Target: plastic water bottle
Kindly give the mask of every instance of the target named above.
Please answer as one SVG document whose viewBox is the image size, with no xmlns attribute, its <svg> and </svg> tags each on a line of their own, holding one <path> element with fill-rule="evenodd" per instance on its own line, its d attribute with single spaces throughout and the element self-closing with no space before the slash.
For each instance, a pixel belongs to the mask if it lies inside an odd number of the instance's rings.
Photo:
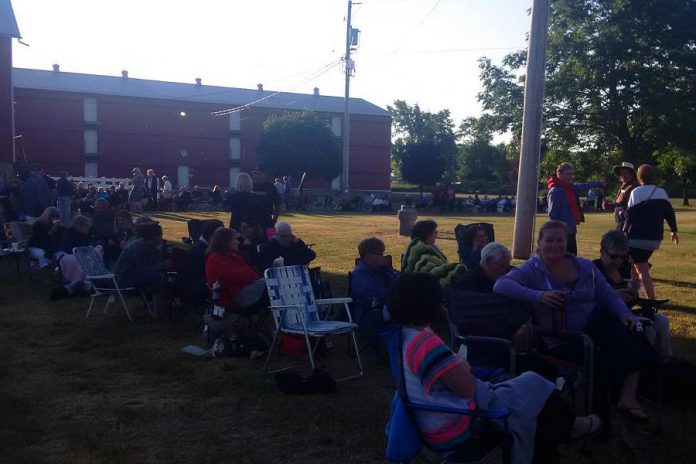
<svg viewBox="0 0 696 464">
<path fill-rule="evenodd" d="M 220 297 L 221 291 L 221 285 L 219 281 L 216 281 L 213 286 L 212 291 L 213 309 L 213 313 L 212 315 L 213 319 L 219 320 L 223 318 L 225 313 L 225 308 L 219 304 Z"/>
<path fill-rule="evenodd" d="M 457 357 L 462 360 L 467 360 L 468 352 L 468 348 L 465 341 L 460 345 L 459 349 L 457 353 Z"/>
</svg>

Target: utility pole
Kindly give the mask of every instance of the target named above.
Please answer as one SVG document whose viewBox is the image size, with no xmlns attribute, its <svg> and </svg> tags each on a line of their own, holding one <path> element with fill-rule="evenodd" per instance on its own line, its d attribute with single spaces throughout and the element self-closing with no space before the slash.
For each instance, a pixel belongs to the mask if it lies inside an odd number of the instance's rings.
<svg viewBox="0 0 696 464">
<path fill-rule="evenodd" d="M 348 0 L 348 7 L 346 21 L 347 25 L 346 30 L 346 45 L 344 61 L 345 69 L 345 100 L 344 115 L 342 129 L 343 144 L 342 157 L 342 187 L 345 192 L 349 192 L 349 154 L 350 132 L 350 79 L 354 68 L 353 63 L 350 57 L 352 44 L 352 28 L 351 24 L 352 8 L 352 0 Z"/>
<path fill-rule="evenodd" d="M 545 57 L 548 33 L 549 0 L 534 0 L 532 7 L 531 29 L 529 38 L 526 77 L 525 84 L 522 135 L 518 180 L 517 197 L 513 243 L 513 257 L 519 259 L 528 259 L 532 251 L 538 189 L 541 128 L 544 87 Z"/>
</svg>

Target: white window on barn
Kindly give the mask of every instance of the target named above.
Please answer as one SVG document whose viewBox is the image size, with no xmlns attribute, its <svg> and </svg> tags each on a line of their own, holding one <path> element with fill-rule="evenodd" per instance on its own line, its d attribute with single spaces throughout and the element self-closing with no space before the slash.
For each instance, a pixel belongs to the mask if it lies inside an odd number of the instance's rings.
<svg viewBox="0 0 696 464">
<path fill-rule="evenodd" d="M 86 162 L 85 165 L 85 177 L 91 178 L 95 178 L 98 177 L 98 166 L 97 162 Z"/>
<path fill-rule="evenodd" d="M 84 131 L 84 150 L 85 154 L 98 154 L 98 134 L 97 130 L 92 129 L 88 129 Z"/>
<path fill-rule="evenodd" d="M 178 187 L 189 187 L 189 166 L 183 165 L 179 165 L 177 168 L 177 173 Z"/>
<path fill-rule="evenodd" d="M 240 115 L 241 113 L 237 111 L 238 112 L 233 112 L 229 114 L 229 130 L 232 131 L 240 131 L 240 122 L 241 120 Z"/>
<path fill-rule="evenodd" d="M 336 116 L 334 116 L 331 121 L 331 129 L 333 133 L 336 137 L 340 137 L 341 136 L 342 128 L 342 117 Z"/>
<path fill-rule="evenodd" d="M 241 160 L 241 142 L 239 137 L 230 137 L 230 147 L 229 158 L 232 160 Z"/>
<path fill-rule="evenodd" d="M 85 98 L 84 101 L 84 122 L 98 122 L 97 115 L 97 103 L 96 99 L 92 98 Z"/>
<path fill-rule="evenodd" d="M 237 167 L 232 167 L 230 168 L 229 169 L 229 178 L 230 186 L 234 191 L 236 188 L 238 177 L 240 173 L 240 169 Z"/>
</svg>

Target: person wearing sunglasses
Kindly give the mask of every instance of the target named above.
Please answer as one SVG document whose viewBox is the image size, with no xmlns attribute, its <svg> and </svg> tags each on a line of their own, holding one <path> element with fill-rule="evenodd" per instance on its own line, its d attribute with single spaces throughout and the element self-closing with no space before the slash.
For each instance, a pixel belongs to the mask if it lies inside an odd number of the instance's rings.
<svg viewBox="0 0 696 464">
<path fill-rule="evenodd" d="M 600 246 L 600 258 L 593 261 L 595 265 L 615 291 L 630 308 L 638 302 L 639 282 L 631 278 L 631 270 L 629 262 L 629 248 L 628 241 L 623 233 L 613 230 L 604 234 Z M 645 330 L 646 336 L 662 359 L 667 359 L 672 356 L 672 352 L 669 328 L 669 318 L 663 314 L 657 313 L 652 316 L 652 322 Z"/>
</svg>

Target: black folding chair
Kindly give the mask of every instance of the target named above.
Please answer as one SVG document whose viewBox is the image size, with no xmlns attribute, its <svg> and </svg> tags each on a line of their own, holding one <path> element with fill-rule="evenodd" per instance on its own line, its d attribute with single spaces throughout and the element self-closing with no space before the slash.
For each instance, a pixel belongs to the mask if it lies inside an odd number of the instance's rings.
<svg viewBox="0 0 696 464">
<path fill-rule="evenodd" d="M 476 231 L 481 227 L 485 228 L 489 243 L 495 241 L 494 227 L 493 224 L 480 222 L 482 223 L 462 224 L 458 224 L 454 230 L 457 243 L 460 262 L 464 263 L 468 260 L 469 256 L 472 252 L 472 242 Z"/>
</svg>

